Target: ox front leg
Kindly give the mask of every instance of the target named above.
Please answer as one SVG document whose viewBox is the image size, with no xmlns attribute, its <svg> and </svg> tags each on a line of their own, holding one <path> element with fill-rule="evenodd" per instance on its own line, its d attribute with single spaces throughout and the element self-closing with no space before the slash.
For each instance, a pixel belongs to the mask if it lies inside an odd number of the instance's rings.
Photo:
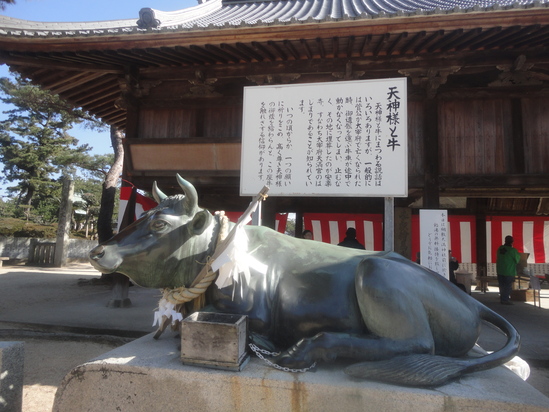
<svg viewBox="0 0 549 412">
<path fill-rule="evenodd" d="M 374 361 L 388 359 L 398 355 L 428 353 L 432 353 L 432 341 L 428 339 L 416 339 L 398 340 L 373 336 L 354 335 L 343 333 L 321 332 L 311 338 L 303 339 L 286 351 L 282 353 L 275 359 L 275 363 L 283 367 L 298 369 L 307 368 L 317 361 L 332 361 L 338 358 L 345 358 L 364 361 Z"/>
</svg>

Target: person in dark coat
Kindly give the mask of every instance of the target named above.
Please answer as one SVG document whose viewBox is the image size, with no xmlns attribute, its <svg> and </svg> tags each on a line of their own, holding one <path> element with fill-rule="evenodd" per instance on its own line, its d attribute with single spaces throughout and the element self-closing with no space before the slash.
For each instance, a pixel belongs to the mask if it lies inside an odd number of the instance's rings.
<svg viewBox="0 0 549 412">
<path fill-rule="evenodd" d="M 337 245 L 347 247 L 359 249 L 365 249 L 365 248 L 356 238 L 356 229 L 352 227 L 349 227 L 346 231 L 346 237 Z"/>
</svg>

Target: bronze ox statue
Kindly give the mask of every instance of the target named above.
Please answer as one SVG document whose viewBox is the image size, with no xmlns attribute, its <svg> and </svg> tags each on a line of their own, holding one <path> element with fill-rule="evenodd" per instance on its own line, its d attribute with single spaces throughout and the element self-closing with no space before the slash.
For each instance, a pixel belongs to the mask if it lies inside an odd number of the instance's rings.
<svg viewBox="0 0 549 412">
<path fill-rule="evenodd" d="M 393 252 L 370 252 L 291 237 L 262 226 L 246 226 L 244 230 L 249 240 L 249 255 L 267 266 L 267 273 L 261 273 L 251 268 L 249 282 L 220 288 L 212 284 L 207 293 L 207 300 L 215 312 L 248 315 L 250 331 L 257 343 L 259 337 L 284 351 L 272 361 L 281 366 L 292 368 L 307 368 L 316 361 L 346 358 L 361 362 L 345 368 L 348 374 L 355 377 L 412 386 L 438 386 L 467 373 L 493 368 L 510 360 L 519 350 L 519 335 L 510 323 L 439 275 Z M 220 225 L 216 216 L 198 206 L 196 189 L 190 183 L 176 176 L 185 195 L 166 196 L 154 186 L 154 195 L 160 204 L 114 237 L 91 251 L 90 258 L 94 267 L 102 273 L 121 272 L 140 286 L 152 288 L 169 288 L 189 285 L 213 253 Z M 467 357 L 478 339 L 482 320 L 493 324 L 507 335 L 507 342 L 500 350 L 482 357 Z M 234 293 L 234 287 L 240 288 L 242 294 Z"/>
</svg>

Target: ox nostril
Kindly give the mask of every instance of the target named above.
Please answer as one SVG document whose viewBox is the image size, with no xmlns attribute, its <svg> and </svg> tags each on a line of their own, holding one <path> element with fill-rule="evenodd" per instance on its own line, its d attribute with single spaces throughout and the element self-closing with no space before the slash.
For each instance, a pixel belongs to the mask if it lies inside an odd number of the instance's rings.
<svg viewBox="0 0 549 412">
<path fill-rule="evenodd" d="M 90 252 L 90 258 L 97 260 L 103 257 L 105 253 L 105 248 L 102 246 L 98 246 Z"/>
</svg>

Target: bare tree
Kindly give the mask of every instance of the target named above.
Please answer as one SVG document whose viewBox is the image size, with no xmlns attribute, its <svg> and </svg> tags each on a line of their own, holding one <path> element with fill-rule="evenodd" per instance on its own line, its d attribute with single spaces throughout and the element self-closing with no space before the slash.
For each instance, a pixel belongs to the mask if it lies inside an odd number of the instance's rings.
<svg viewBox="0 0 549 412">
<path fill-rule="evenodd" d="M 123 169 L 123 164 L 124 150 L 122 142 L 123 133 L 112 125 L 110 135 L 115 158 L 113 164 L 107 174 L 104 181 L 97 227 L 99 244 L 111 238 L 114 234 L 112 223 L 117 186 Z"/>
</svg>

